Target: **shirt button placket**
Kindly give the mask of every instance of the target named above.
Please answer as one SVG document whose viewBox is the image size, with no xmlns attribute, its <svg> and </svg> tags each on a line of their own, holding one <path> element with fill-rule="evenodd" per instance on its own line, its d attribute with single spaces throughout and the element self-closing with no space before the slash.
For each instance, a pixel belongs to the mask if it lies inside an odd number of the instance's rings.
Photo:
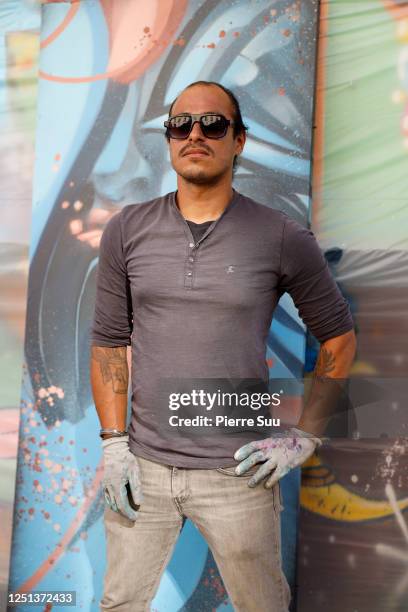
<svg viewBox="0 0 408 612">
<path fill-rule="evenodd" d="M 184 285 L 188 288 L 192 288 L 193 284 L 193 267 L 195 259 L 193 255 L 192 250 L 195 246 L 193 242 L 189 242 L 189 246 L 191 250 L 189 256 L 188 256 L 185 268 L 185 280 Z"/>
</svg>

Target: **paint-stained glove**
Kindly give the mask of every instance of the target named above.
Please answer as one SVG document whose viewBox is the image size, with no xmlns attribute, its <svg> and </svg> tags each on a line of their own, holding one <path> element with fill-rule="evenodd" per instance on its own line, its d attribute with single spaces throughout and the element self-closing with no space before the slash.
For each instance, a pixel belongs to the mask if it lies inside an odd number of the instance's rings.
<svg viewBox="0 0 408 612">
<path fill-rule="evenodd" d="M 104 473 L 102 481 L 102 487 L 106 503 L 114 511 L 133 521 L 137 519 L 138 513 L 136 508 L 142 503 L 143 496 L 141 486 L 140 468 L 138 462 L 137 457 L 130 451 L 128 443 L 129 435 L 123 435 L 102 440 L 103 454 Z"/>
<path fill-rule="evenodd" d="M 248 486 L 254 487 L 273 471 L 273 473 L 264 484 L 267 489 L 274 486 L 276 482 L 292 469 L 304 463 L 313 453 L 316 447 L 322 444 L 321 439 L 299 429 L 293 427 L 275 436 L 251 442 L 239 448 L 234 455 L 234 459 L 240 462 L 235 469 L 236 475 L 241 475 L 258 462 L 264 462 L 248 481 Z"/>
</svg>

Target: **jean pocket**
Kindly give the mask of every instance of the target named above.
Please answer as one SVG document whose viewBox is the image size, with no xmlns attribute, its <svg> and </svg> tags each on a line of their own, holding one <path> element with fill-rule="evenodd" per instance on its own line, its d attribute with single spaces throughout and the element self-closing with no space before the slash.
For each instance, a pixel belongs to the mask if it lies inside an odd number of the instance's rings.
<svg viewBox="0 0 408 612">
<path fill-rule="evenodd" d="M 262 464 L 257 463 L 253 466 L 247 471 L 241 475 L 237 475 L 235 472 L 235 467 L 237 466 L 219 467 L 215 468 L 217 472 L 224 474 L 228 476 L 233 476 L 236 478 L 249 478 L 255 474 Z M 273 495 L 273 504 L 276 511 L 280 512 L 284 509 L 283 498 L 282 494 L 280 480 L 270 489 Z M 262 486 L 268 477 L 270 477 L 270 474 L 261 482 L 256 486 Z"/>
<path fill-rule="evenodd" d="M 223 467 L 219 467 L 215 468 L 218 472 L 231 476 L 235 476 L 237 478 L 241 478 L 250 477 L 263 465 L 258 463 L 251 467 L 251 468 L 241 475 L 237 475 L 235 472 L 235 468 L 236 468 L 238 464 L 234 466 Z"/>
</svg>

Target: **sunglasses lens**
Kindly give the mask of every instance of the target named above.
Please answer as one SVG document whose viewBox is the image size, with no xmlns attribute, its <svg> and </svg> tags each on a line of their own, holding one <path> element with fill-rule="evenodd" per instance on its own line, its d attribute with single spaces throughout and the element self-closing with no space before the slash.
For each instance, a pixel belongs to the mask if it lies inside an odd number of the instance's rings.
<svg viewBox="0 0 408 612">
<path fill-rule="evenodd" d="M 168 131 L 171 138 L 178 139 L 183 139 L 187 137 L 190 133 L 191 125 L 192 120 L 190 116 L 177 116 L 170 119 L 168 127 Z"/>
<path fill-rule="evenodd" d="M 223 115 L 211 114 L 201 115 L 200 123 L 202 131 L 205 137 L 216 139 L 224 137 L 228 128 L 229 122 Z M 167 132 L 169 137 L 175 139 L 186 139 L 189 135 L 191 131 L 193 118 L 189 115 L 179 115 L 169 119 L 167 127 Z"/>
<path fill-rule="evenodd" d="M 225 135 L 228 125 L 228 121 L 221 115 L 204 115 L 201 120 L 202 129 L 205 136 L 209 138 L 213 138 L 215 139 L 223 137 Z"/>
</svg>

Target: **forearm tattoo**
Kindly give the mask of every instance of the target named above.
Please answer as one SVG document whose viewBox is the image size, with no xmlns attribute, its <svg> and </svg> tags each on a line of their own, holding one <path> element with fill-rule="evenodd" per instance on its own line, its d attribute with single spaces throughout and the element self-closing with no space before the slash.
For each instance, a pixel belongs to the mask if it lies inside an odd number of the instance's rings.
<svg viewBox="0 0 408 612">
<path fill-rule="evenodd" d="M 128 388 L 128 368 L 126 347 L 114 347 L 110 348 L 106 347 L 94 347 L 92 349 L 92 359 L 99 363 L 100 370 L 104 384 L 111 383 L 114 393 L 121 394 L 127 394 Z"/>
<path fill-rule="evenodd" d="M 338 365 L 338 355 L 331 348 L 321 345 L 315 368 L 312 375 L 312 382 L 307 404 L 304 409 L 304 417 L 310 421 L 314 428 L 314 422 L 322 424 L 346 409 L 348 404 L 344 402 L 348 399 L 347 390 L 345 387 L 346 380 L 333 375 Z"/>
<path fill-rule="evenodd" d="M 332 372 L 335 368 L 335 356 L 332 351 L 321 345 L 318 357 L 314 372 L 315 377 L 323 377 L 327 376 L 329 372 Z"/>
</svg>

